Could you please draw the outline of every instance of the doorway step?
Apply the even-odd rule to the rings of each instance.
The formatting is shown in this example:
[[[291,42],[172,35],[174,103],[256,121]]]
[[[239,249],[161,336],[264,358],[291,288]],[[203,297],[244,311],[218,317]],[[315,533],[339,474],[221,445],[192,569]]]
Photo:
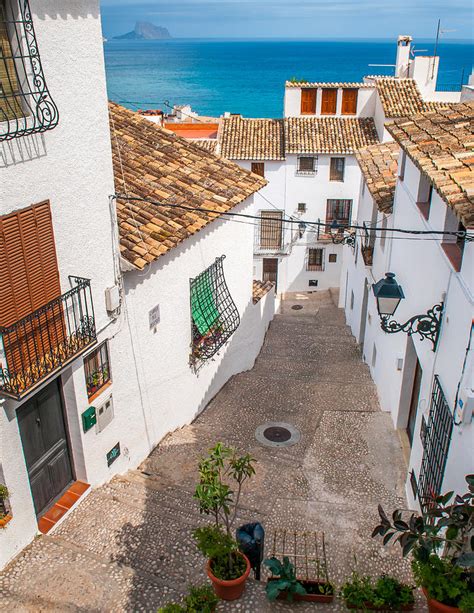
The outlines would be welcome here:
[[[41,516],[38,520],[38,529],[43,534],[49,533],[58,523],[72,508],[76,506],[81,498],[90,487],[90,485],[82,481],[78,480],[71,484],[69,488],[65,492],[48,511]]]

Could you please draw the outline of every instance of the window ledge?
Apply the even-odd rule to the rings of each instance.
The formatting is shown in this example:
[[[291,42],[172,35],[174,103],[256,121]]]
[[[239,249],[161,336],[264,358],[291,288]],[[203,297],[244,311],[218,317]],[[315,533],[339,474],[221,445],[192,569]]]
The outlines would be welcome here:
[[[102,393],[112,385],[112,380],[107,381],[102,387],[89,397],[88,395],[88,402],[90,403],[97,399]]]
[[[296,170],[295,174],[297,175],[295,176],[315,176],[317,173],[317,171],[310,171]]]
[[[0,518],[0,529],[5,528],[9,522],[13,519],[13,516],[11,514],[7,514],[2,518]]]

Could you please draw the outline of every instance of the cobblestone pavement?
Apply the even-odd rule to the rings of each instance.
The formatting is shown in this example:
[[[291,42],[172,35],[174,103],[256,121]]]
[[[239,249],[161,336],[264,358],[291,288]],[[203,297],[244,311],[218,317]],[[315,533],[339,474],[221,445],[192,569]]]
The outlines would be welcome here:
[[[389,416],[379,410],[375,390],[355,342],[344,323],[343,313],[334,306],[328,292],[284,301],[281,314],[272,322],[263,348],[253,370],[232,378],[195,422],[167,436],[137,471],[132,471],[91,492],[52,535],[40,537],[0,575],[0,605],[4,611],[155,611],[161,604],[180,597],[189,583],[205,581],[204,563],[190,536],[194,527],[203,523],[192,497],[198,458],[215,442],[222,441],[249,452],[258,460],[257,474],[244,493],[241,521],[262,520],[268,535],[277,527],[325,530],[331,579],[340,585],[356,562],[359,572],[390,573],[409,580],[409,566],[396,549],[386,550],[369,536],[377,519],[378,502],[389,508],[405,504],[403,486],[405,471],[400,443]],[[267,603],[262,584],[249,579],[243,598],[233,603],[220,603],[218,611],[262,612],[275,611],[341,611],[346,609],[337,601],[330,605]],[[272,448],[262,446],[255,440],[255,429],[267,421],[289,422],[301,431],[301,441],[292,447]],[[418,593],[416,611],[425,611],[423,600]],[[300,311],[291,309],[295,301],[304,306]]]

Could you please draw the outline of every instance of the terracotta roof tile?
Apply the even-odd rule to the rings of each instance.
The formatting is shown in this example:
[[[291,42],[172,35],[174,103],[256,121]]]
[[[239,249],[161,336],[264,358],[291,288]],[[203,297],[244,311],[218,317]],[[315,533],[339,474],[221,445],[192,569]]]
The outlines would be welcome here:
[[[211,153],[217,154],[218,144],[218,139],[205,139],[201,138],[199,139],[188,139],[193,143],[203,149]]]
[[[268,292],[274,288],[274,283],[270,281],[265,281],[253,280],[253,286],[252,290],[253,296],[253,303],[255,304],[259,302]]]
[[[324,117],[295,117],[285,119],[285,143],[286,153],[309,153],[352,154],[356,149],[379,142],[373,118],[346,118]]]
[[[285,86],[289,88],[372,88],[376,86],[372,83],[356,82],[317,82],[299,81],[301,82],[293,81],[286,81]]]
[[[212,210],[212,213],[180,209],[175,206],[166,207],[142,202],[133,202],[117,197],[117,213],[120,236],[121,256],[140,270],[224,213],[230,210],[266,184],[265,180],[224,159],[220,158],[192,143],[158,126],[137,114],[111,102],[109,108],[114,171],[116,193],[134,197],[150,199],[173,205],[181,204],[188,207],[200,207]]]
[[[282,119],[263,119],[243,118],[239,116],[222,119],[219,132],[220,152],[222,156],[229,159],[250,160],[285,160],[284,145],[284,125]]]
[[[397,167],[400,148],[398,143],[391,142],[389,143],[382,143],[363,148],[356,151],[356,157],[366,182],[367,187],[370,192],[379,211],[386,213],[392,212],[393,201],[397,177]]]
[[[377,88],[386,118],[396,118],[414,114],[425,111],[446,107],[446,103],[432,102],[424,101],[415,80],[411,78],[381,77],[366,77],[366,79],[372,79]]]
[[[421,113],[414,116],[397,119],[392,123],[386,125],[387,129],[421,171],[429,177],[438,193],[452,209],[466,228],[474,228],[474,102],[451,105],[447,108]]]

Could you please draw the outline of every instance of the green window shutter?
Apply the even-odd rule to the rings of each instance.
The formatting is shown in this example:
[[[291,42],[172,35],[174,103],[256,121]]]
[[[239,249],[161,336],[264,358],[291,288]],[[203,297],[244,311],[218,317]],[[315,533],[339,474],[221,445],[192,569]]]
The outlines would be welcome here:
[[[195,280],[191,287],[191,308],[193,321],[202,337],[208,333],[216,324],[219,320],[220,315],[216,303],[213,288],[212,280],[210,272],[206,270]]]

